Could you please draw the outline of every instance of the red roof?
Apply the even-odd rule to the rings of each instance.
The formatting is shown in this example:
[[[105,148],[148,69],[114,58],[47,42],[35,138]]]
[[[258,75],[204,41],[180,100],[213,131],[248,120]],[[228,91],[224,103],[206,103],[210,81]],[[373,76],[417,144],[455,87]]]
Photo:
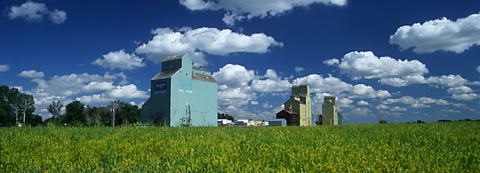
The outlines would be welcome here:
[[[290,114],[299,114],[294,111],[290,109],[285,109],[284,111]]]

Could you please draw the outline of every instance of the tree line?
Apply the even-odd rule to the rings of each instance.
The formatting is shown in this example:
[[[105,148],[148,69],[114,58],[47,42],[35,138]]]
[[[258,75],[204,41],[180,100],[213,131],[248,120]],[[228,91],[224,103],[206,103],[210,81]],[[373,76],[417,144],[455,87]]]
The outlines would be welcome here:
[[[34,100],[32,95],[22,93],[16,88],[10,88],[7,86],[0,86],[0,126],[12,126],[25,124],[29,124],[33,126],[38,125],[42,123],[42,118],[38,115],[32,113],[35,111]]]
[[[91,107],[82,103],[79,100],[68,103],[63,109],[63,105],[60,100],[54,101],[47,107],[48,112],[53,116],[43,121],[40,115],[34,114],[35,109],[33,95],[22,93],[16,88],[10,88],[7,86],[0,86],[0,126],[7,126],[26,125],[35,126],[50,123],[59,125],[90,126],[98,125],[105,126],[120,126],[128,124],[133,124],[139,122],[141,117],[141,110],[137,105],[133,105],[117,100],[113,101],[107,106],[98,106]],[[66,110],[64,114],[62,110]]]

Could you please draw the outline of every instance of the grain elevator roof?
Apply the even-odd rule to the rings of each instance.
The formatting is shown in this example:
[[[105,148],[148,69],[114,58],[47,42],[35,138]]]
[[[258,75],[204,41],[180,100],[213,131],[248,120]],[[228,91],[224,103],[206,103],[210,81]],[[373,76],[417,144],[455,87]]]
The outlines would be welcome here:
[[[213,77],[205,75],[193,73],[192,75],[192,79],[195,80],[199,80],[209,82],[217,83],[217,82]]]
[[[174,60],[183,58],[186,54],[185,52],[185,54],[170,56],[168,57],[161,61],[164,62]]]
[[[160,79],[169,78],[173,76],[176,72],[180,70],[180,68],[171,70],[165,71],[163,71],[159,73],[150,80],[155,80]]]
[[[193,66],[192,68],[196,70],[204,71],[207,72],[211,72],[209,70],[204,68],[198,67]]]

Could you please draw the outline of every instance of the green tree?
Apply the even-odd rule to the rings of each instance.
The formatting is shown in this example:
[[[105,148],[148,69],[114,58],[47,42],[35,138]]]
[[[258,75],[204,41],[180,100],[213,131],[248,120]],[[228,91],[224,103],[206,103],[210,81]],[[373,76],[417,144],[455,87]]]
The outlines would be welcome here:
[[[57,100],[57,102],[53,101],[52,102],[47,108],[48,112],[52,115],[52,119],[54,123],[58,123],[60,119],[61,115],[61,110],[63,106],[63,104],[59,101],[61,100]]]
[[[66,106],[66,112],[64,116],[64,123],[75,123],[73,124],[79,123],[82,125],[86,125],[87,123],[87,117],[84,113],[85,105],[79,101],[78,100],[70,103]]]
[[[27,117],[32,116],[35,109],[33,97],[32,95],[22,93],[16,88],[10,88],[4,85],[0,87],[0,126],[12,126],[19,123],[25,121],[26,124]]]
[[[116,101],[115,104],[115,124],[118,125],[122,125],[122,124],[127,122],[130,123],[135,123],[139,121],[140,121],[141,116],[141,112],[137,105],[132,105],[124,102]]]
[[[227,119],[233,121],[235,120],[235,116],[232,116],[227,113],[217,113],[217,118],[220,119]]]
[[[12,109],[10,106],[8,99],[8,93],[10,92],[10,88],[6,86],[0,86],[0,125],[3,126],[13,126],[15,123],[15,115],[14,117],[12,113]]]
[[[37,126],[42,124],[43,123],[42,118],[41,116],[34,114],[30,114],[30,115],[26,117],[26,124],[28,124],[32,126]]]

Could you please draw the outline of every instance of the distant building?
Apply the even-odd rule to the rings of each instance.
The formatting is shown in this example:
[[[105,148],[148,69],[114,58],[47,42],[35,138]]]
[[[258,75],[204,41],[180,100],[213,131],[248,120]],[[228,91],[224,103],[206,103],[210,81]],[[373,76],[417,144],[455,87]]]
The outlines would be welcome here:
[[[142,122],[152,122],[158,125],[177,126],[217,126],[217,82],[211,75],[210,71],[206,69],[192,66],[192,61],[186,53],[181,55],[166,57],[162,62],[162,71],[156,75],[151,80],[151,94],[149,99],[142,105]]]
[[[294,85],[292,88],[292,94],[289,100],[284,103],[285,110],[280,111],[277,115],[277,118],[284,118],[287,120],[287,124],[289,125],[312,126],[312,119],[313,113],[312,108],[314,107],[314,103],[310,94],[310,89],[309,85]],[[294,122],[297,115],[298,117],[298,124]],[[290,110],[298,114],[296,115],[292,114],[294,113],[289,113]],[[290,118],[284,117],[290,114],[291,116]],[[289,118],[290,120],[292,122],[289,122]]]
[[[287,110],[282,110],[276,114],[276,118],[279,119],[281,119],[286,121],[286,125],[291,126],[299,126],[300,124],[300,115],[296,112],[290,109],[285,109]]]
[[[322,116],[318,119],[322,118],[321,123],[323,125],[335,125],[344,124],[346,121],[347,120],[338,109],[336,105],[336,100],[334,96],[325,96],[324,98],[324,102],[322,106]]]
[[[217,122],[219,126],[233,126],[234,124],[235,123],[231,120],[225,119],[218,119]]]
[[[272,120],[271,120],[268,122],[268,126],[285,126],[287,125],[287,121],[284,119],[274,119]]]

